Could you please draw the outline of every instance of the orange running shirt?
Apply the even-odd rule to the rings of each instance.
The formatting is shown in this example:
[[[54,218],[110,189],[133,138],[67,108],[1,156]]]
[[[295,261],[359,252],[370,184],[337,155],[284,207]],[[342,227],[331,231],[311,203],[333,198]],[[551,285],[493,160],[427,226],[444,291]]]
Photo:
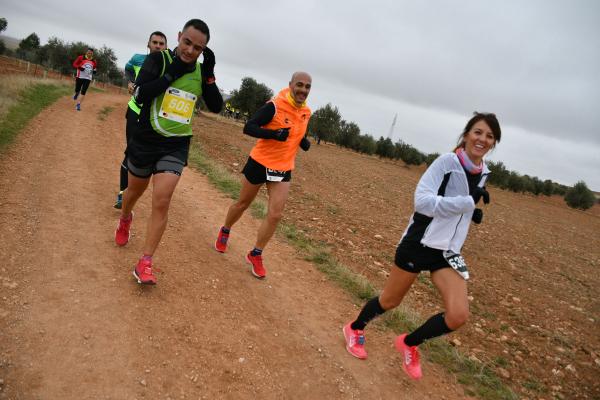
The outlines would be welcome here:
[[[304,104],[298,107],[292,98],[289,87],[280,91],[274,98],[270,100],[275,106],[275,114],[272,120],[261,128],[276,130],[283,128],[290,128],[288,139],[284,142],[271,139],[259,139],[250,154],[253,159],[268,168],[283,171],[293,170],[295,166],[295,159],[300,143],[306,132],[311,113],[310,108]]]

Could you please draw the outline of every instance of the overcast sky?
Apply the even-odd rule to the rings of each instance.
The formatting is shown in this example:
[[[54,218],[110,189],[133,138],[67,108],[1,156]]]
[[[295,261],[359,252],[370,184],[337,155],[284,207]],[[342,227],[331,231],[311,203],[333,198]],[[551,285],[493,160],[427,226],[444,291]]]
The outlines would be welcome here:
[[[114,48],[121,68],[134,53],[144,53],[148,34],[158,29],[166,33],[171,49],[176,45],[177,33],[189,18],[201,18],[211,29],[210,46],[215,53],[217,62],[215,70],[218,85],[227,91],[238,88],[243,77],[249,76],[277,91],[286,85],[294,70],[306,70],[313,75],[313,87],[308,104],[315,110],[329,102],[338,107],[343,118],[358,123],[362,133],[387,137],[396,113],[393,141],[400,139],[427,153],[450,151],[473,110],[496,112],[502,127],[502,141],[488,159],[502,162],[516,172],[571,185],[583,179],[592,190],[600,190],[600,0],[516,0],[392,1],[306,0],[301,2],[257,0],[249,1],[117,1],[110,0],[83,2],[29,0],[1,0],[0,16],[9,20],[5,35],[22,38],[35,31],[43,44],[53,35],[68,42],[83,41],[97,47],[104,45]]]

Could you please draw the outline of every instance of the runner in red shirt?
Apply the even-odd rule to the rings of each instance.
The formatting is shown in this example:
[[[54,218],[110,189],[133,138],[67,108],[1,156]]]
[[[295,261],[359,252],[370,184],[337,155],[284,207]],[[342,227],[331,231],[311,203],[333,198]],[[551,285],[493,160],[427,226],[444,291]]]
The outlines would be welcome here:
[[[88,88],[92,79],[94,73],[96,73],[97,65],[96,61],[94,59],[94,53],[93,49],[89,48],[84,55],[80,55],[73,63],[73,67],[77,69],[75,92],[73,99],[76,103],[76,110],[81,112],[81,104],[83,101]]]

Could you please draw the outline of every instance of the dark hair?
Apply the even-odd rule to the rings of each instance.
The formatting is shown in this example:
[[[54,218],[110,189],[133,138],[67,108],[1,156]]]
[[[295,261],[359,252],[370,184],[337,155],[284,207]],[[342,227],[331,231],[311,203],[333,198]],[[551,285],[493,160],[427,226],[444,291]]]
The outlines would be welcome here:
[[[493,113],[482,113],[475,111],[472,118],[468,121],[462,133],[458,139],[457,145],[454,150],[464,146],[464,138],[476,123],[482,120],[489,126],[491,130],[495,140],[494,146],[501,141],[501,130],[500,125],[495,114]]]
[[[207,44],[210,39],[210,34],[209,29],[206,23],[203,21],[199,19],[191,19],[185,24],[182,30],[182,32],[186,30],[187,28],[191,26],[196,29],[203,33],[207,36]]]
[[[165,43],[167,43],[167,39],[164,33],[163,33],[159,31],[153,31],[149,36],[148,43],[151,40],[152,36],[156,35],[164,38],[165,39]]]
[[[94,49],[92,48],[88,48],[86,51],[86,52],[89,51],[94,52]]]

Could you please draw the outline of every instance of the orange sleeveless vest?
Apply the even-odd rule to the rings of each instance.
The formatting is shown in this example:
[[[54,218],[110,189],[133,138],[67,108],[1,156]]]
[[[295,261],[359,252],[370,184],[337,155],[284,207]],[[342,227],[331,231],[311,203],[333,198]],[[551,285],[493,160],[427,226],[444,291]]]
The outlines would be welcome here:
[[[271,169],[284,171],[293,170],[295,166],[295,157],[299,148],[299,144],[306,131],[311,113],[310,108],[304,104],[298,108],[290,95],[290,88],[285,88],[278,93],[274,98],[270,100],[275,106],[275,114],[272,120],[262,128],[276,130],[282,128],[290,128],[288,138],[285,142],[281,142],[271,139],[259,139],[250,154],[253,159],[266,167]]]

